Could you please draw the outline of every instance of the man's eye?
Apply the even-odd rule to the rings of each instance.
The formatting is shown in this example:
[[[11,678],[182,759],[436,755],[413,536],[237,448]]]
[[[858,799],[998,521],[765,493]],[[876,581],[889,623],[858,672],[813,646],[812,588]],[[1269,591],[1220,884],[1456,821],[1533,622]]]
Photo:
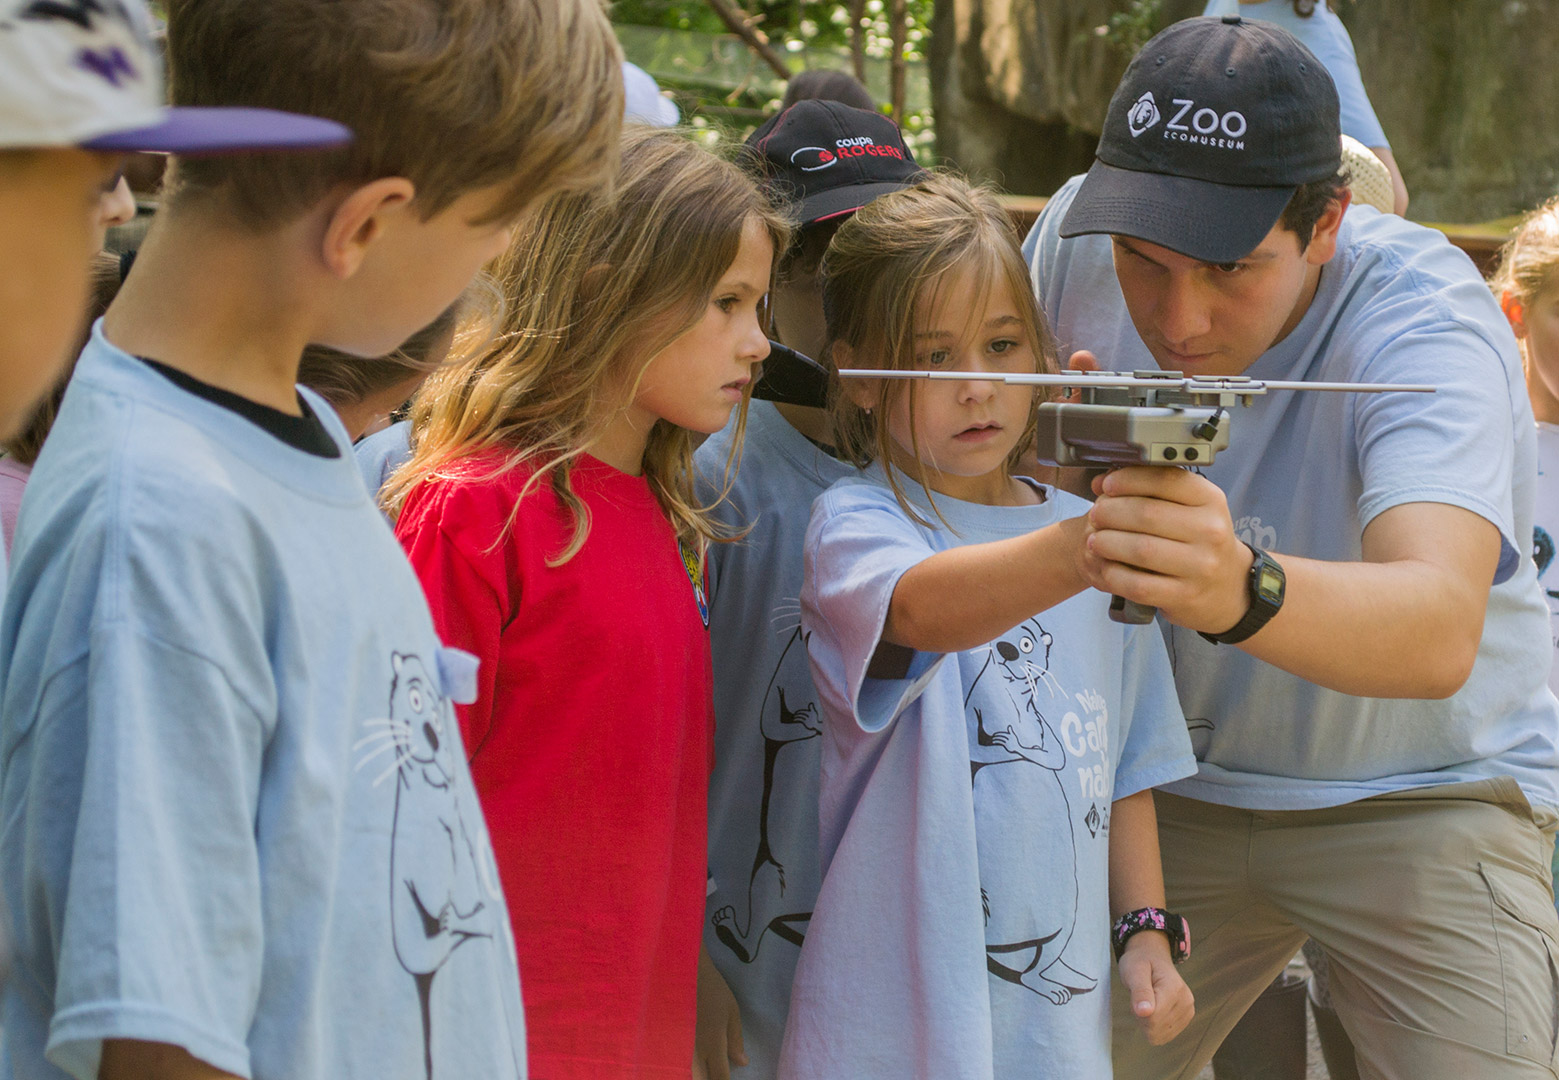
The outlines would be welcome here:
[[[1238,262],[1215,263],[1215,267],[1220,273],[1227,274],[1235,274],[1245,269],[1245,264]]]

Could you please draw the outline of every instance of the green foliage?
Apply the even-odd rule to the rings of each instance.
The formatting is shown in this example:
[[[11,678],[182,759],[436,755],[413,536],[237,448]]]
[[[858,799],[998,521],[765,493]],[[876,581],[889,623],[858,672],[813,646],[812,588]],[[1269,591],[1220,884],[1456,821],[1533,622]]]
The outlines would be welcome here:
[[[742,8],[780,51],[798,52],[808,48],[849,49],[850,4],[832,0],[732,0]],[[616,23],[722,34],[726,28],[704,0],[616,0],[611,17]],[[920,59],[928,37],[934,0],[907,0],[906,59]],[[887,58],[891,47],[886,0],[868,0],[864,22],[867,30],[866,55]]]
[[[1128,0],[1125,8],[1110,15],[1105,24],[1095,28],[1095,33],[1121,50],[1128,56],[1135,56],[1159,28],[1157,22],[1164,0]]]
[[[705,0],[615,0],[611,14],[629,58],[651,72],[662,86],[672,91],[687,123],[706,134],[707,140],[743,139],[779,106],[785,84],[729,32]],[[794,71],[820,67],[850,70],[850,3],[839,0],[730,0],[746,13]],[[909,66],[904,133],[907,141],[922,162],[934,161],[934,139],[924,52],[929,40],[934,0],[907,0],[904,58]],[[866,0],[862,22],[868,87],[887,112],[888,70],[892,50],[888,0]]]

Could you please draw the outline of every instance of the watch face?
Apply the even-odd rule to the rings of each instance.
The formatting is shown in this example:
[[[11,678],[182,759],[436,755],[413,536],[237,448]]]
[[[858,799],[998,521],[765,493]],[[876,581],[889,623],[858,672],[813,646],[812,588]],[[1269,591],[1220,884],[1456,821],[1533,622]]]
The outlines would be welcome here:
[[[1285,579],[1281,571],[1269,563],[1264,563],[1257,577],[1256,586],[1257,593],[1264,602],[1274,605],[1279,604],[1283,598]]]

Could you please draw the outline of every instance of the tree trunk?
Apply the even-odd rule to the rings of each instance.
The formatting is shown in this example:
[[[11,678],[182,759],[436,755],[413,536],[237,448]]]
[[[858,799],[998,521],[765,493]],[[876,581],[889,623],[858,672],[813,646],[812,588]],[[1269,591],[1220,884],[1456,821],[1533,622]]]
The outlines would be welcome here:
[[[905,84],[906,66],[904,57],[907,32],[907,0],[891,0],[890,11],[890,36],[892,52],[890,65],[891,81],[891,117],[896,124],[904,125]]]
[[[865,44],[866,32],[862,25],[866,15],[865,0],[850,0],[850,15],[851,23],[850,42],[853,73],[856,79],[864,84],[865,80]]]
[[[744,41],[782,79],[788,80],[792,74],[787,62],[769,45],[767,37],[750,24],[743,14],[727,0],[708,0],[709,5],[730,30]]]

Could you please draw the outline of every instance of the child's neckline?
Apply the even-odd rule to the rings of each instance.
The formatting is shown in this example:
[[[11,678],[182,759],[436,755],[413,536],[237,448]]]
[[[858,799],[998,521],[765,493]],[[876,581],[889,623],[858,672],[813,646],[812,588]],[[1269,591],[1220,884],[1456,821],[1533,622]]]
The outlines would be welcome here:
[[[1050,499],[1047,487],[1031,477],[1014,474],[1008,478],[1020,487],[1031,491],[1036,497],[1034,501],[1010,501],[992,502],[966,498],[955,494],[928,488],[925,492],[930,499],[949,499],[975,506],[982,506],[1000,509],[1020,509],[1046,505]],[[907,478],[919,488],[919,482],[912,477]],[[903,475],[908,476],[904,471],[895,467],[896,471]]]

